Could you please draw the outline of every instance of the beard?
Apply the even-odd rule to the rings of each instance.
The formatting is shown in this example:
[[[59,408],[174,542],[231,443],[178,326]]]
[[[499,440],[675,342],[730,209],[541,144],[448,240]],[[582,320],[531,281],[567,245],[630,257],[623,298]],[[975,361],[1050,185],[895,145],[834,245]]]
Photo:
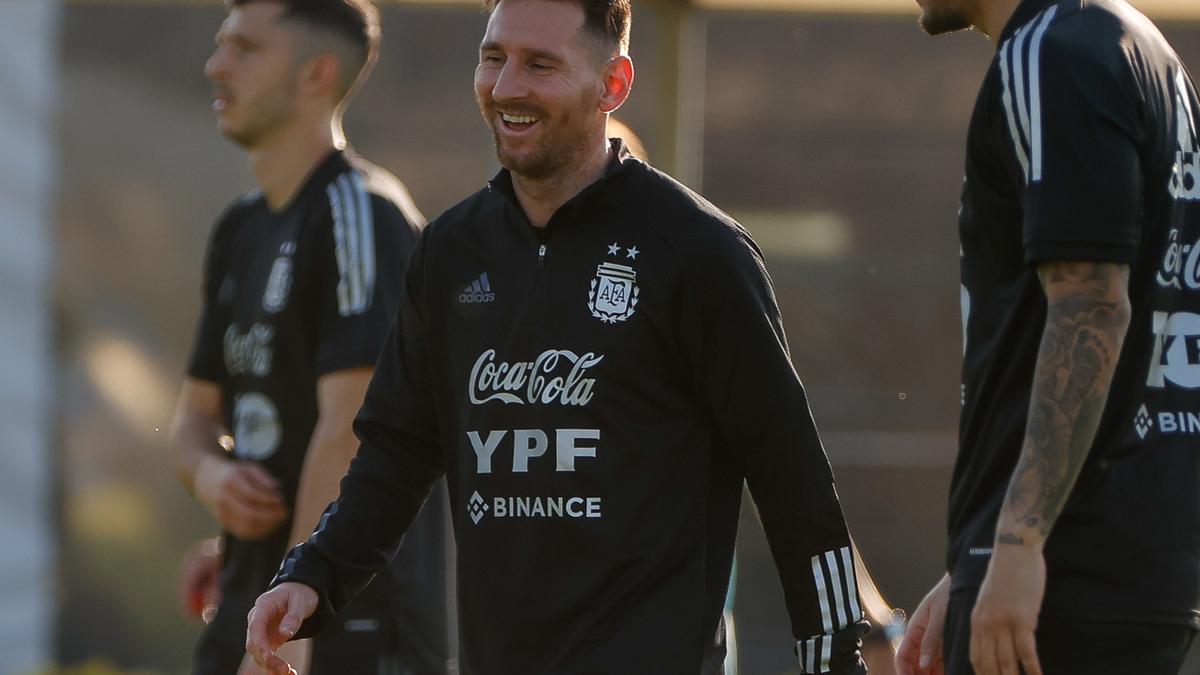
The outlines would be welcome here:
[[[479,101],[480,108],[492,134],[497,159],[501,165],[512,173],[531,180],[544,180],[558,175],[579,163],[591,148],[592,135],[587,126],[589,118],[588,111],[595,111],[596,101],[585,94],[571,109],[563,111],[553,121],[544,110],[532,107],[510,110],[517,113],[533,115],[539,118],[538,125],[546,125],[533,145],[518,149],[509,146],[496,126],[504,123],[498,120],[494,104]]]
[[[964,9],[960,7],[951,7],[943,0],[931,0],[932,5],[924,10],[919,20],[921,28],[930,36],[934,36],[968,29],[972,27],[971,21]]]
[[[286,124],[295,113],[296,88],[293,78],[288,78],[277,86],[241,103],[246,106],[243,115],[245,121],[240,125],[223,125],[221,131],[227,138],[246,150],[251,150],[257,147],[276,130]]]

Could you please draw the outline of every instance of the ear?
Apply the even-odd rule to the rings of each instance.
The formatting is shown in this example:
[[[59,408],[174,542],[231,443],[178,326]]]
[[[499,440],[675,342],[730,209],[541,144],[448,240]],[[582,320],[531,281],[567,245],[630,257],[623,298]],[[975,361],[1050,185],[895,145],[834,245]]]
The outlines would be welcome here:
[[[341,79],[341,63],[333,54],[319,54],[306,62],[301,69],[300,86],[315,95],[327,95],[335,98]]]
[[[611,113],[615,111],[626,101],[630,94],[635,74],[632,61],[628,56],[620,55],[613,59],[607,64],[602,72],[602,78],[603,90],[599,102],[600,111],[604,113]]]

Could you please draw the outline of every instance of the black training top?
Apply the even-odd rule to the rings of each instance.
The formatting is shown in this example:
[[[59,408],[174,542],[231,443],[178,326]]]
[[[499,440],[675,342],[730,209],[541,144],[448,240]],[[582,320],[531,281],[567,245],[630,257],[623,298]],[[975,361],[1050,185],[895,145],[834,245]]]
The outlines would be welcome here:
[[[188,371],[191,377],[219,384],[222,396],[222,420],[234,437],[236,458],[258,462],[280,481],[289,510],[293,508],[303,461],[318,415],[317,380],[323,375],[343,369],[373,365],[380,353],[399,300],[404,268],[423,220],[402,186],[393,176],[345,152],[334,152],[319,165],[284,211],[274,213],[258,191],[233,204],[216,224],[204,266],[203,307]],[[212,638],[240,650],[245,643],[246,613],[279,568],[288,544],[290,520],[264,539],[247,541],[225,533],[221,583],[222,601],[210,630]]]
[[[1035,266],[1042,261],[1116,262],[1131,265],[1132,319],[1095,442],[1075,488],[1044,549],[1050,577],[1042,613],[1105,620],[1193,623],[1200,615],[1200,304],[1200,165],[1196,131],[1200,104],[1184,67],[1154,25],[1121,0],[1024,0],[1001,35],[1001,46],[983,85],[971,123],[960,225],[965,335],[960,451],[951,486],[948,565],[956,588],[978,586],[985,573],[999,510],[1022,446],[1036,358],[1047,313]]]
[[[532,227],[519,206],[507,171],[429,225],[413,257],[397,322],[355,426],[362,443],[339,498],[310,542],[293,550],[275,582],[300,581],[320,591],[323,614],[343,604],[381,564],[438,475],[448,476],[458,544],[458,585],[464,672],[491,675],[698,674],[703,654],[720,641],[718,627],[730,572],[742,485],[748,481],[776,560],[802,661],[809,672],[859,673],[860,611],[847,529],[801,384],[792,366],[770,280],[759,251],[744,229],[698,195],[634,158],[616,141],[607,175],[561,207],[542,231]]]

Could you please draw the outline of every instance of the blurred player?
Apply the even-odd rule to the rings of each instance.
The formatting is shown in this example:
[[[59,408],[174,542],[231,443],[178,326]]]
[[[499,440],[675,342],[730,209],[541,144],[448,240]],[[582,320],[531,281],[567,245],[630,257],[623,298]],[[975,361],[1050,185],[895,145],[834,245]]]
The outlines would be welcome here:
[[[224,528],[219,605],[196,650],[194,673],[220,675],[259,670],[243,655],[247,612],[277,570],[289,546],[305,539],[336,492],[356,446],[350,427],[396,309],[405,265],[423,220],[397,179],[346,150],[340,123],[345,106],[375,60],[379,35],[378,12],[365,0],[233,0],[204,72],[213,85],[219,130],[246,150],[259,189],[229,206],[214,228],[205,262],[202,312],[174,426],[173,441],[183,481]],[[314,641],[311,672],[325,675],[446,672],[448,666],[442,499],[432,499],[394,564]],[[297,662],[308,661],[307,650],[300,648]]]
[[[858,647],[864,628],[850,540],[803,388],[792,366],[774,295],[759,251],[742,226],[678,183],[631,156],[622,142],[605,138],[607,117],[626,100],[635,75],[628,54],[629,0],[501,0],[492,4],[475,75],[476,96],[504,169],[486,186],[427,227],[412,260],[397,322],[355,426],[362,443],[338,498],[309,542],[294,549],[271,590],[255,603],[248,650],[277,674],[288,670],[274,650],[296,633],[306,635],[346,602],[383,563],[438,475],[448,475],[455,512],[464,673],[490,675],[719,673],[720,657],[702,671],[705,656],[725,649],[721,622],[744,482],[755,500],[778,567],[801,665],[806,673],[863,674]]]
[[[1069,675],[1171,675],[1178,672],[1200,617],[1200,161],[1196,134],[1200,104],[1184,66],[1152,23],[1122,0],[922,0],[922,25],[931,35],[975,26],[998,47],[971,121],[960,222],[965,332],[961,444],[950,493],[948,573],[920,605],[897,659],[901,673]]]

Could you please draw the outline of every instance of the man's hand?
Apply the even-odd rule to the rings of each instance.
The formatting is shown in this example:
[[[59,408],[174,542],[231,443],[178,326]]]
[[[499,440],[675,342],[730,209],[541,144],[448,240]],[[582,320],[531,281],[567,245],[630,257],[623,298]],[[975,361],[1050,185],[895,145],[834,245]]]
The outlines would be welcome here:
[[[908,622],[907,630],[896,653],[895,664],[898,675],[943,675],[943,632],[949,598],[951,581],[950,575],[946,574],[924,598]]]
[[[203,540],[193,545],[184,555],[180,564],[177,592],[180,605],[185,614],[191,618],[204,619],[204,614],[209,607],[215,607],[220,601],[219,577],[221,564],[220,544],[217,538]]]
[[[287,662],[295,675],[308,675],[311,658],[311,639],[287,642],[277,650],[277,656]],[[271,671],[264,667],[257,664],[250,654],[246,653],[236,675],[271,675]]]
[[[1035,632],[1046,581],[1046,568],[1040,547],[1002,544],[995,547],[971,620],[970,659],[977,675],[1019,675],[1021,667],[1026,675],[1043,675],[1036,651]]]
[[[240,460],[230,460],[213,456],[205,458],[198,466],[195,479],[195,493],[198,499],[226,529],[240,539],[251,540],[263,538],[277,529],[286,519],[287,511],[277,480],[261,466],[253,462]]]
[[[315,590],[303,584],[292,582],[284,582],[260,596],[249,613],[246,643],[246,651],[258,665],[272,675],[287,675],[296,673],[288,663],[276,653],[299,629],[304,620],[313,614],[318,604],[318,596]]]

